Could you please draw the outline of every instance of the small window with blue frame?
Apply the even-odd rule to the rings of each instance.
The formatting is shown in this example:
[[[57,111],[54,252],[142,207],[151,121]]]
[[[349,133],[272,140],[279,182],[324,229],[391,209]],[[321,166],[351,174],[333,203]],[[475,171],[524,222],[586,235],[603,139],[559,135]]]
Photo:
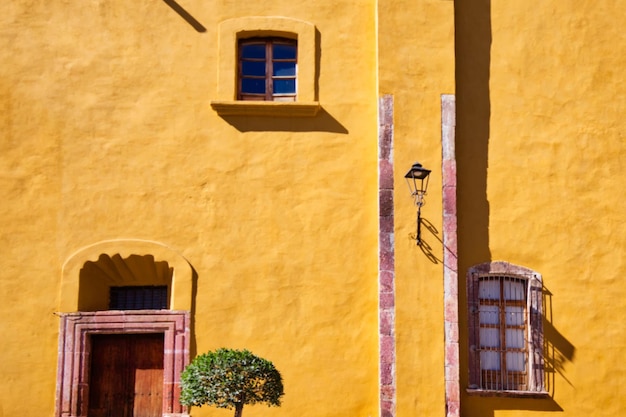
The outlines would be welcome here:
[[[240,39],[239,44],[238,100],[253,101],[296,101],[297,53],[297,41],[293,39],[271,37],[273,38],[256,38]]]

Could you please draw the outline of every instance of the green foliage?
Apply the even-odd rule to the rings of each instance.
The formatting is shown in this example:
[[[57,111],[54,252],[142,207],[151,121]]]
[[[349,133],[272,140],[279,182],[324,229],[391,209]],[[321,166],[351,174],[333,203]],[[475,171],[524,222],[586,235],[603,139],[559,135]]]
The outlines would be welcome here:
[[[247,350],[237,350],[221,348],[198,356],[186,367],[181,377],[181,383],[182,389],[180,401],[183,405],[190,406],[212,405],[221,408],[234,408],[240,411],[244,404],[265,403],[269,406],[280,406],[281,398],[284,394],[281,375],[270,361],[256,356]]]

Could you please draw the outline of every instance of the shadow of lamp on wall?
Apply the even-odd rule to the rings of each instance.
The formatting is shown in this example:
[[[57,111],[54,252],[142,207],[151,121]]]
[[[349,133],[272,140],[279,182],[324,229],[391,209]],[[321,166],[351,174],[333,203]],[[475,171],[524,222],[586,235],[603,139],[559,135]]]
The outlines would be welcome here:
[[[418,162],[415,162],[405,176],[411,195],[414,200],[414,203],[417,207],[417,224],[416,237],[417,245],[420,246],[422,242],[421,239],[421,207],[425,204],[424,197],[426,194],[428,186],[430,172],[432,171],[425,168]]]

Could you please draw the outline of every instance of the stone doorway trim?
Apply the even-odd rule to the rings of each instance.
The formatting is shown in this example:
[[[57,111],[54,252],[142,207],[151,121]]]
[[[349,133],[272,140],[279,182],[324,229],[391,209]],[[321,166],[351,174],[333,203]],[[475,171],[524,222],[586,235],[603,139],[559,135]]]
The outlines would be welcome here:
[[[89,397],[89,381],[91,342],[90,336],[94,334],[164,333],[163,417],[189,417],[187,409],[179,403],[180,391],[180,376],[185,366],[189,363],[190,315],[188,311],[150,310],[139,310],[137,311],[112,311],[60,313],[61,321],[59,339],[59,352],[57,378],[56,407],[55,417],[85,417],[87,412],[86,402]]]

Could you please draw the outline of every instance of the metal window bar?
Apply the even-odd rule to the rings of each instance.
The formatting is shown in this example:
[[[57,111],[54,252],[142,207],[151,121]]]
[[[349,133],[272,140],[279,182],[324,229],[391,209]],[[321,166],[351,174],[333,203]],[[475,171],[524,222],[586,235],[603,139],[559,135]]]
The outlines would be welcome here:
[[[478,385],[480,389],[493,390],[528,390],[528,337],[527,290],[527,279],[522,277],[499,275],[487,275],[479,277],[475,290],[475,299],[477,303],[475,310],[476,316],[475,338],[478,369],[474,370],[479,377]]]
[[[153,310],[168,309],[168,299],[167,294],[168,290],[168,286],[124,286],[120,287],[110,287],[109,310]]]

